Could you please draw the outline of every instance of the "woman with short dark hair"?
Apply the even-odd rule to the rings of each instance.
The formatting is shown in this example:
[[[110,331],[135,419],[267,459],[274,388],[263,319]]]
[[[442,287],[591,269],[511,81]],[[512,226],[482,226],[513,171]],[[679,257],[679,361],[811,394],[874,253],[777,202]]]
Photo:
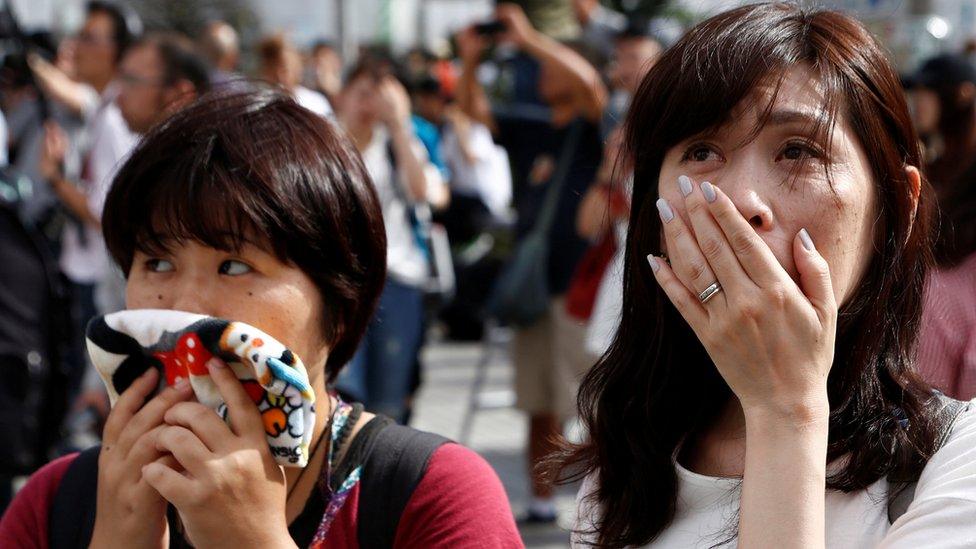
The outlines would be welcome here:
[[[570,477],[583,477],[575,542],[580,545],[682,547],[874,547],[967,546],[972,544],[972,517],[976,515],[976,410],[937,395],[915,373],[914,354],[926,268],[930,262],[928,202],[931,194],[917,168],[923,162],[898,77],[875,40],[856,20],[838,13],[779,4],[759,4],[732,10],[701,23],[661,57],[642,82],[628,116],[625,141],[634,164],[634,187],[625,265],[622,322],[610,349],[583,380],[578,403],[589,439],[567,449],[560,464]]]
[[[382,545],[400,547],[521,546],[503,488],[487,463],[469,449],[402,427],[343,402],[328,388],[357,348],[385,281],[386,241],[379,201],[357,152],[331,123],[305,109],[280,92],[263,90],[205,96],[152,130],[119,171],[106,202],[103,225],[110,252],[127,276],[127,307],[135,309],[174,309],[245,322],[267,332],[303,359],[314,394],[316,413],[307,468],[278,468],[267,443],[258,409],[223,361],[213,359],[207,368],[227,404],[230,424],[193,399],[187,383],[177,383],[153,395],[160,373],[151,368],[122,393],[107,421],[97,465],[89,470],[73,467],[77,454],[54,461],[31,478],[0,523],[0,546],[45,547],[68,536],[68,546],[103,547],[120,543],[130,546],[265,547]],[[78,490],[76,516],[95,516],[87,532],[70,517],[51,512],[52,502],[97,475],[97,496]],[[411,462],[421,439],[427,453]],[[352,428],[336,434],[339,419]]]

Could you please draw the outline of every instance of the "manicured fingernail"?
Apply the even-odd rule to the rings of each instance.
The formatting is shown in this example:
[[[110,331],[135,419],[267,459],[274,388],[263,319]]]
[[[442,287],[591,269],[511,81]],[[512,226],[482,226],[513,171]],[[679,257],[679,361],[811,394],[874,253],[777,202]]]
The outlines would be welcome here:
[[[802,228],[799,233],[800,239],[803,246],[806,250],[811,252],[815,250],[814,244],[809,234],[805,228]]]
[[[654,273],[658,272],[660,268],[660,264],[657,258],[652,254],[647,255],[647,259],[651,268]]]
[[[682,195],[685,197],[689,196],[692,192],[693,189],[691,179],[685,175],[681,175],[678,179],[679,188]]]
[[[707,202],[711,203],[715,201],[717,197],[714,187],[708,182],[706,181],[701,183],[700,187]]]
[[[219,359],[213,356],[207,363],[208,368],[215,369],[222,369],[226,367],[225,363]]]
[[[189,386],[188,378],[180,377],[175,380],[176,381],[174,385],[175,389],[182,392]]]
[[[670,222],[674,218],[674,214],[667,200],[663,198],[659,198],[656,203],[657,208],[662,219],[665,223]]]

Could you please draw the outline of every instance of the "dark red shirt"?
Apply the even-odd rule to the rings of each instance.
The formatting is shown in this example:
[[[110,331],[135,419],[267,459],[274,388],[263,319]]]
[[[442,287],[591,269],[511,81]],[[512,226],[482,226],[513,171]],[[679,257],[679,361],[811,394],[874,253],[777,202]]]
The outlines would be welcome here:
[[[431,458],[426,472],[413,493],[400,519],[395,540],[395,548],[473,547],[486,548],[516,548],[524,546],[517,530],[505,492],[496,474],[487,462],[473,451],[457,444],[447,444],[437,449]],[[77,453],[53,461],[35,473],[17,495],[0,522],[0,548],[47,549],[48,513],[56,491],[66,471]],[[359,486],[353,489],[326,537],[326,546],[338,548],[357,548],[357,513],[359,501]]]

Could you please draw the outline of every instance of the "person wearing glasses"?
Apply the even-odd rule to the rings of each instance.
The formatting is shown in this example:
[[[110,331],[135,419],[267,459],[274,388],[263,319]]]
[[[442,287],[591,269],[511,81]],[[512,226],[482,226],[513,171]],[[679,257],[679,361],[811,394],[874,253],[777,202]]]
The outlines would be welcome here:
[[[56,123],[48,122],[38,170],[70,215],[61,237],[60,267],[71,283],[76,352],[69,356],[84,357],[84,326],[97,312],[121,308],[120,284],[112,284],[113,277],[100,230],[101,209],[114,169],[135,145],[138,136],[129,129],[116,102],[120,89],[115,81],[120,61],[141,30],[137,17],[126,9],[106,2],[94,1],[88,3],[85,22],[75,38],[75,75],[78,82],[93,89],[98,99],[84,99],[85,94],[55,93],[59,90],[79,89],[78,85],[57,69],[34,60],[32,66],[40,84],[51,98],[81,112],[84,119],[81,148],[82,166],[79,181],[68,180],[63,171],[65,140]],[[80,392],[85,370],[84,358],[77,358],[70,367],[69,399]]]
[[[172,33],[148,35],[134,44],[122,60],[117,80],[120,89],[117,104],[130,130],[142,135],[146,133],[159,122],[210,89],[211,85],[208,68],[202,57],[197,54],[191,41],[183,35]]]

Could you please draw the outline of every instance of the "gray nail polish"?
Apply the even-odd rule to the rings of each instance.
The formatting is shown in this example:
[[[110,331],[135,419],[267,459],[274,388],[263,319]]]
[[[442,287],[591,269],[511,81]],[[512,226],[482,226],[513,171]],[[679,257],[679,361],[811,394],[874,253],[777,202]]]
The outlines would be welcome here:
[[[674,214],[668,202],[663,198],[659,198],[656,203],[657,208],[662,219],[665,223],[670,222],[674,218]]]
[[[710,183],[706,181],[701,183],[700,187],[707,202],[711,203],[715,201],[717,197],[714,188]]]
[[[684,175],[680,175],[678,179],[679,188],[682,195],[685,197],[689,196],[692,192],[693,188],[690,178]]]
[[[658,263],[658,259],[652,254],[647,255],[647,259],[653,272],[658,272],[660,268],[660,264]]]
[[[805,228],[802,228],[799,233],[801,243],[806,250],[811,252],[815,250],[814,244],[809,234]]]

